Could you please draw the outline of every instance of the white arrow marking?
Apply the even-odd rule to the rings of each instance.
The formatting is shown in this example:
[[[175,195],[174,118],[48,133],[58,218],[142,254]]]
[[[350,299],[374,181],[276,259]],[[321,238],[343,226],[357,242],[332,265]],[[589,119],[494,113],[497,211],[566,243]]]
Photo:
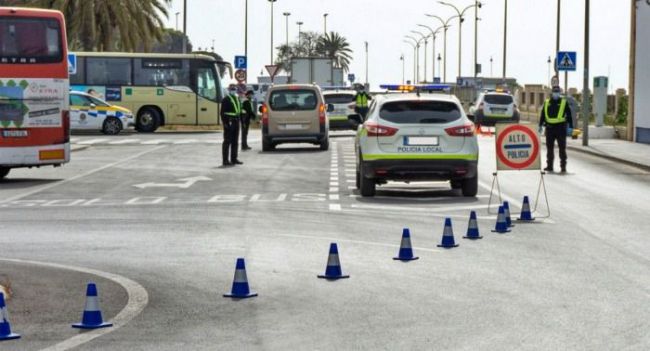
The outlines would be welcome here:
[[[135,187],[142,189],[154,187],[161,187],[172,188],[187,189],[199,181],[211,181],[212,179],[208,177],[202,176],[196,176],[198,177],[193,177],[181,179],[177,180],[185,183],[152,183],[152,182],[133,185]]]

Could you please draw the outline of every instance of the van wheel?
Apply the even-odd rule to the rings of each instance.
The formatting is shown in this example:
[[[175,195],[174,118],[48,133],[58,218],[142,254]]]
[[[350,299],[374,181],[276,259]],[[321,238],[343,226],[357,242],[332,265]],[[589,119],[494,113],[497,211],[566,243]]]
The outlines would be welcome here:
[[[152,133],[159,127],[161,119],[160,113],[154,108],[144,107],[146,108],[141,109],[137,117],[136,127],[139,132],[148,133]]]
[[[263,137],[262,144],[262,150],[265,152],[272,151],[275,147],[275,146],[268,137]]]
[[[475,177],[464,179],[462,182],[462,192],[463,196],[468,197],[474,197],[477,195],[478,189],[478,175],[474,176]]]
[[[361,167],[360,177],[360,192],[363,197],[374,197],[376,192],[376,183],[374,179],[367,178],[364,173],[363,171],[363,167]]]
[[[329,148],[329,140],[327,137],[320,142],[320,150],[323,151],[327,151]]]
[[[10,172],[10,168],[6,167],[0,167],[0,179],[2,179],[6,177],[9,173]]]
[[[104,124],[103,122],[102,132],[107,135],[116,135],[120,133],[123,128],[122,124],[120,120],[114,117],[110,117],[105,119]]]

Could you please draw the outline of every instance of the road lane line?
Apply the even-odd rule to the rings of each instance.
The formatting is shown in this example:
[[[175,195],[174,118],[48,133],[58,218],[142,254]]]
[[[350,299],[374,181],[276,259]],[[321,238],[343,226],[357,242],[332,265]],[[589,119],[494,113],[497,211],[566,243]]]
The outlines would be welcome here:
[[[107,144],[112,145],[117,145],[128,144],[132,144],[140,142],[140,140],[138,139],[124,139],[126,140],[122,140],[110,142]]]
[[[41,266],[51,268],[75,271],[87,274],[98,276],[111,281],[121,286],[126,290],[128,298],[126,306],[112,319],[107,321],[114,324],[112,328],[103,328],[85,332],[43,349],[40,351],[66,351],[77,347],[103,335],[110,333],[117,330],[125,325],[142,312],[148,303],[148,294],[146,290],[143,286],[136,282],[123,276],[93,269],[45,262],[18,259],[0,258],[0,261]]]
[[[38,188],[31,191],[8,198],[1,201],[0,200],[0,204],[8,203],[14,201],[24,198],[43,191],[48,190],[53,188],[73,181],[96,173],[123,163],[125,163],[144,155],[168,147],[166,146],[158,146],[158,147],[148,150],[139,153],[127,158],[98,168],[61,181]]]
[[[92,140],[87,140],[79,142],[76,144],[83,145],[90,145],[97,144],[103,142],[108,141],[108,139],[90,139]]]
[[[397,248],[401,245],[360,240],[346,239],[329,237],[319,236],[314,236],[291,234],[277,234],[277,236],[292,238],[305,239],[313,239],[325,241],[336,242],[344,242],[357,244],[377,246],[386,247]],[[428,248],[420,247],[411,247],[419,251],[423,251],[437,253],[441,252],[440,250]]]
[[[339,204],[330,204],[329,206],[329,210],[332,211],[341,211],[341,205]]]

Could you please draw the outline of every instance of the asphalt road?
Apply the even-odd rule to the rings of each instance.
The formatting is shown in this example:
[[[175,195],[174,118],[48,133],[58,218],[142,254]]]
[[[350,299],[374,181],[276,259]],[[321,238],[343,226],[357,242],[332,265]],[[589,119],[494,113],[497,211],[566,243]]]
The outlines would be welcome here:
[[[493,138],[481,137],[479,197],[466,199],[443,183],[390,184],[378,188],[377,198],[360,198],[354,187],[354,153],[351,133],[334,133],[331,150],[325,153],[310,145],[281,146],[276,153],[260,153],[259,136],[252,144],[254,150],[242,154],[243,167],[220,168],[220,134],[204,133],[155,135],[134,134],[115,137],[92,135],[77,136],[73,142],[89,147],[73,154],[73,161],[64,167],[12,171],[9,179],[0,183],[0,258],[46,262],[101,271],[132,280],[147,290],[146,307],[120,328],[79,345],[74,350],[280,349],[329,350],[339,349],[550,350],[647,350],[650,346],[650,242],[647,237],[650,219],[647,215],[650,173],[588,155],[569,153],[569,175],[546,175],[551,218],[530,224],[517,224],[509,234],[491,234],[495,219],[488,205],[495,166]],[[1,350],[39,350],[45,340],[55,345],[72,335],[61,318],[37,328],[34,316],[23,312],[26,305],[49,307],[47,303],[27,301],[39,297],[17,295],[8,303],[14,331],[23,333],[23,340],[0,343]],[[535,198],[540,176],[532,171],[499,174],[501,189],[517,214],[523,194]],[[221,297],[230,289],[237,257],[245,257],[251,288],[260,294],[255,299],[235,301]],[[352,278],[331,283],[315,278],[324,272],[330,242],[338,242],[342,268]],[[391,260],[397,253],[403,227],[410,228],[417,261],[402,263]],[[101,298],[109,320],[125,305],[124,291],[110,286]],[[477,210],[483,240],[470,242],[462,239],[470,210]],[[438,249],[445,217],[452,217],[458,247],[450,250]],[[0,274],[8,275],[16,292],[23,283],[18,269],[33,270],[33,265],[11,263],[11,270],[0,260]],[[60,284],[57,275],[39,275],[43,287]],[[545,201],[539,202],[539,217],[545,213]]]

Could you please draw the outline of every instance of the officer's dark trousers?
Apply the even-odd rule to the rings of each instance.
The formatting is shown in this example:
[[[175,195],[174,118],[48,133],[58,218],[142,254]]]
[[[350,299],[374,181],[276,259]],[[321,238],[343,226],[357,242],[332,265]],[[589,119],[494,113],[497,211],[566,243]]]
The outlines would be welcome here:
[[[241,142],[242,148],[248,148],[249,146],[247,142],[247,138],[250,124],[250,119],[247,115],[246,117],[242,117],[241,124]]]
[[[552,169],[554,161],[554,145],[557,140],[558,147],[559,147],[560,165],[562,169],[566,168],[567,158],[566,149],[567,127],[566,123],[562,123],[557,125],[547,125],[546,130],[547,161],[548,168]]]
[[[222,147],[222,153],[223,163],[233,162],[237,161],[238,149],[239,125],[239,119],[231,117],[222,118],[224,133],[224,139]],[[228,158],[230,155],[230,159]]]
[[[369,107],[357,107],[357,111],[362,118],[364,120],[365,120],[369,109],[367,108]]]

